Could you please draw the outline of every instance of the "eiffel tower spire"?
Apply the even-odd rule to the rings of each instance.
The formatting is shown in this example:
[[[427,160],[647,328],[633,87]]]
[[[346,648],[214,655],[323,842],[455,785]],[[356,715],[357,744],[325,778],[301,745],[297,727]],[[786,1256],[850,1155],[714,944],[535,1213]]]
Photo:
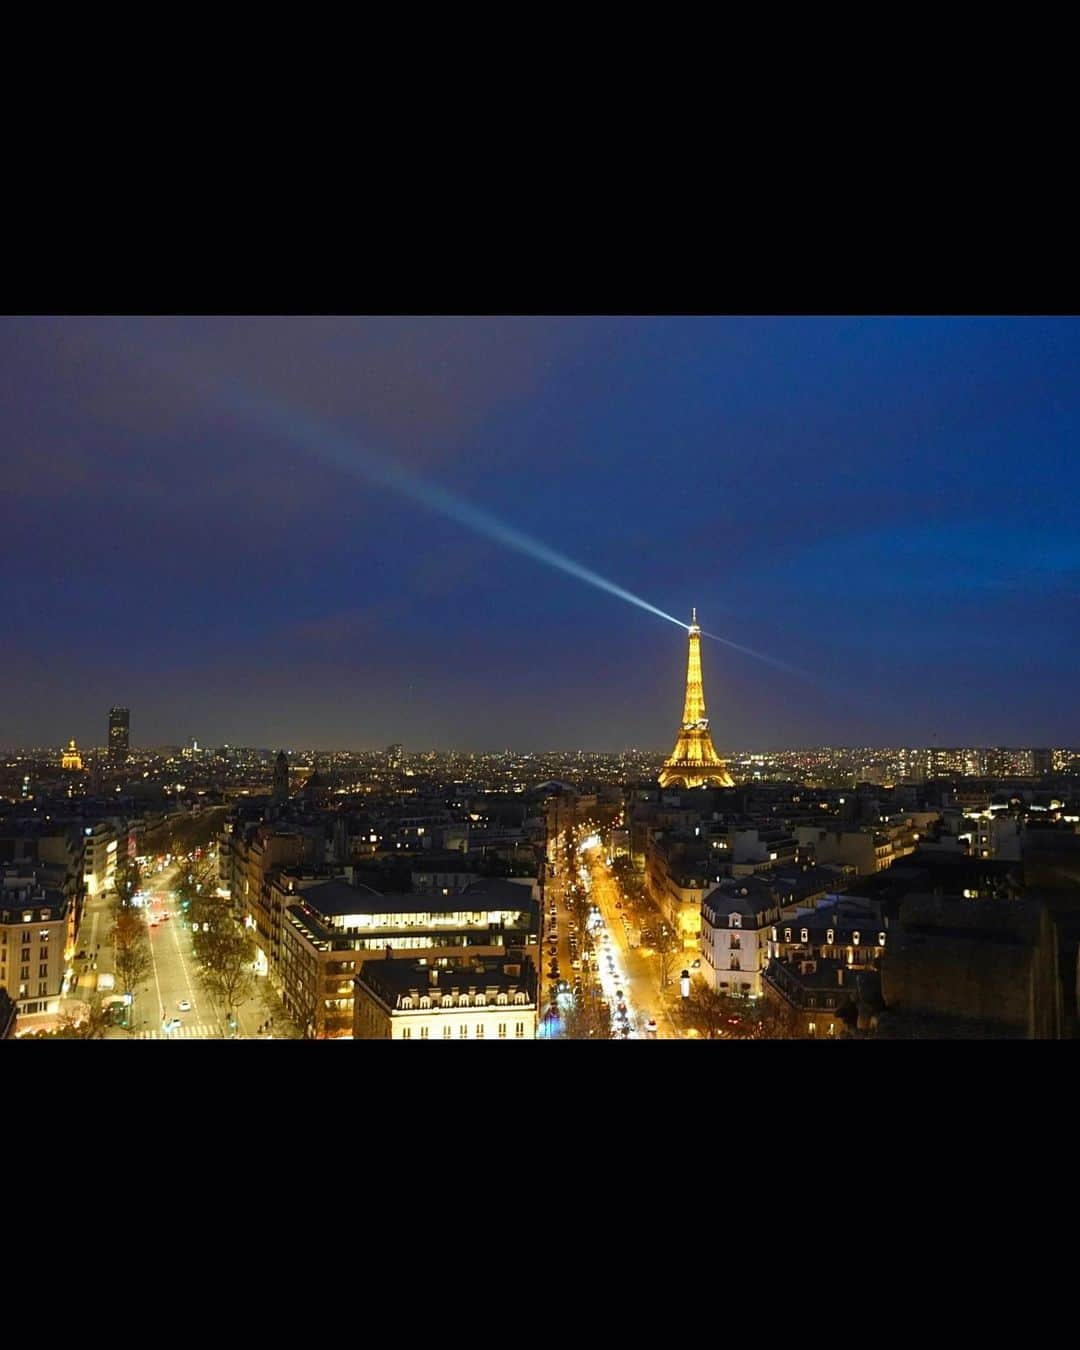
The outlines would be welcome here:
[[[688,788],[703,786],[735,786],[724,762],[713,746],[705,709],[700,654],[700,628],[694,607],[689,628],[689,647],[686,692],[682,725],[674,748],[659,776],[661,786],[682,786]]]

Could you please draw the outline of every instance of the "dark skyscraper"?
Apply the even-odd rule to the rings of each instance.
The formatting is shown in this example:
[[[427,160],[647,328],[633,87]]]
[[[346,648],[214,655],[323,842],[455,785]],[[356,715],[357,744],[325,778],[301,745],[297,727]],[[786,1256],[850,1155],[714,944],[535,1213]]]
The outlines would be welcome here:
[[[289,797],[289,771],[288,760],[284,750],[280,750],[276,760],[273,773],[272,800],[276,803],[284,803]]]
[[[130,715],[129,709],[125,707],[111,707],[109,715],[109,733],[108,744],[110,761],[116,764],[125,762],[129,749],[129,737]]]

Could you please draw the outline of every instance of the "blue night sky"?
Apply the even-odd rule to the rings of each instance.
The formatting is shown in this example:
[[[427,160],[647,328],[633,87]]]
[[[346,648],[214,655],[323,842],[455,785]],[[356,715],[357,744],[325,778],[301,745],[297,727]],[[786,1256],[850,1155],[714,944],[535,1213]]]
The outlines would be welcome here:
[[[0,319],[0,442],[4,450],[6,639],[0,689],[0,744],[103,743],[109,704],[131,705],[133,742],[366,747],[401,741],[409,748],[670,748],[681,712],[685,631],[435,512],[416,496],[440,488],[684,620],[695,603],[705,628],[799,669],[794,675],[712,642],[703,643],[707,705],[719,747],[746,749],[819,744],[1080,744],[1076,673],[1080,656],[1080,547],[1074,522],[1080,486],[1080,320],[1052,319],[624,318]]]

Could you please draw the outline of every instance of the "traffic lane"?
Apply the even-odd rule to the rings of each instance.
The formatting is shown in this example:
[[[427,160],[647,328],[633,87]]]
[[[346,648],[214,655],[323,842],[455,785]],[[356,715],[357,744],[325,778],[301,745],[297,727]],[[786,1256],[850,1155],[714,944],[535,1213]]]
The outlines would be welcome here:
[[[618,936],[613,936],[610,907],[604,904],[601,879],[590,865],[586,870],[588,888],[591,900],[599,907],[602,924],[593,931],[601,985],[612,1015],[615,1026],[620,1002],[626,1009],[631,1038],[640,1034],[638,1026],[639,1019],[632,984],[628,979],[624,950],[620,948]]]
[[[631,949],[626,938],[621,919],[624,910],[614,908],[617,901],[621,899],[620,889],[599,860],[590,869],[593,885],[593,892],[618,951],[617,961],[626,977],[625,992],[629,993],[632,1012],[641,1035],[655,1035],[659,1038],[667,1038],[666,1027],[670,1027],[672,1036],[676,1033],[656,988],[656,975],[646,957],[637,949]],[[650,1017],[657,1023],[657,1031],[649,1034],[647,1024]]]
[[[208,995],[199,985],[192,946],[192,935],[172,909],[174,898],[168,895],[166,902],[174,916],[150,928],[152,950],[157,966],[158,981],[166,1022],[176,1018],[182,1023],[218,1024],[219,1019]],[[179,1004],[186,1001],[192,1006],[186,1011],[181,1011]]]
[[[166,1022],[179,1015],[178,1002],[189,997],[185,979],[177,956],[176,941],[170,933],[175,921],[170,919],[149,928],[150,947],[155,966],[156,981],[154,987],[156,997],[160,1000],[159,1021]]]
[[[173,915],[175,900],[171,890],[171,884],[177,870],[174,866],[155,876],[147,894],[147,905],[143,908],[147,926],[147,934],[153,965],[148,985],[157,1005],[158,1016],[156,1020],[158,1025],[176,1015],[176,1004],[188,995],[178,972],[175,957],[175,940],[171,938],[170,931],[179,921]],[[154,1025],[154,1020],[148,1011],[146,1018],[149,1025]],[[167,919],[162,917],[166,912],[171,916]]]

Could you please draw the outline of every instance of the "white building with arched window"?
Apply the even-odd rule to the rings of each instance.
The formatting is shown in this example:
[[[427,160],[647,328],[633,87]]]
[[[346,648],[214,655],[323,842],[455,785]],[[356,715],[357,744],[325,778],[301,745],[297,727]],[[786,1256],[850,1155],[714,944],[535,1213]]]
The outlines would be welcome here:
[[[701,973],[709,985],[719,992],[736,996],[760,997],[762,993],[761,974],[768,961],[768,943],[772,924],[780,920],[780,901],[766,882],[755,876],[727,877],[706,894],[702,902],[700,939],[702,959]]]

